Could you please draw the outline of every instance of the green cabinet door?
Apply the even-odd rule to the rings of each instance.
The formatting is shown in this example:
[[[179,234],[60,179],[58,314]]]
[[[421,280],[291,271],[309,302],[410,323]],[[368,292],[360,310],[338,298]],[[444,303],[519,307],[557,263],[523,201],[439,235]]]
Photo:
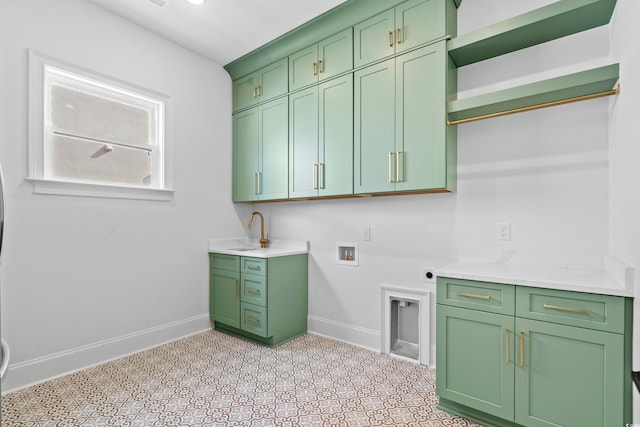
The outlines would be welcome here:
[[[210,270],[210,316],[211,320],[229,325],[233,327],[240,327],[240,309],[239,286],[240,273],[236,271],[217,269]]]
[[[408,51],[428,42],[446,36],[447,13],[455,15],[455,9],[448,9],[453,6],[444,0],[410,0],[394,8],[379,14],[354,26],[354,66],[359,67],[394,54]]]
[[[276,199],[286,199],[288,195],[288,98],[283,97],[233,115],[234,128],[233,151],[233,202]]]
[[[394,161],[392,154],[395,150],[395,59],[390,59],[358,71],[354,75],[354,193],[365,193],[391,191],[394,189],[391,166]]]
[[[522,359],[519,352],[516,367],[516,394],[515,421],[520,424],[533,427],[544,426],[587,427],[624,426],[624,387],[623,375],[629,375],[624,370],[623,335],[533,320],[517,318],[516,327],[519,350],[523,348]]]
[[[395,13],[393,8],[389,10],[377,15],[354,26],[354,67],[359,67],[394,54],[395,52]]]
[[[289,196],[293,198],[317,196],[318,188],[318,86],[289,95],[289,103]]]
[[[289,198],[344,195],[353,193],[353,85],[352,74],[324,82],[317,86],[290,95],[289,104]]]
[[[440,37],[445,36],[445,15],[447,2],[439,0],[409,0],[395,8],[396,49],[396,53],[400,53],[414,48],[422,44]]]
[[[317,43],[292,54],[289,57],[289,86],[291,91],[296,90],[317,82],[318,78],[318,45]]]
[[[288,93],[288,66],[287,57],[280,60],[244,77],[238,79],[233,82],[233,111],[238,111],[269,100],[275,97]]]
[[[260,108],[256,107],[239,113],[236,113],[233,117],[233,186],[232,193],[234,202],[258,200],[258,195],[257,187],[258,181],[257,176],[259,168],[260,126]]]
[[[293,91],[318,82],[324,80],[329,79],[353,68],[353,35],[352,28],[349,28],[310,46],[294,53],[289,56],[289,89]]]
[[[443,398],[507,420],[514,420],[514,362],[515,358],[514,347],[514,318],[510,316],[453,307],[437,304],[437,313],[436,356],[437,360],[436,381],[437,394]]]
[[[351,27],[343,31],[325,39],[318,43],[318,81],[330,79],[353,68],[353,32]]]
[[[260,128],[261,132],[260,139],[258,183],[257,187],[259,200],[272,200],[288,198],[288,97],[283,97],[260,106]]]
[[[324,82],[319,85],[319,131],[318,164],[318,196],[332,196],[353,194],[353,74],[348,75]]]
[[[396,81],[395,138],[396,144],[392,168],[392,179],[396,182],[395,191],[404,191],[439,189],[447,187],[447,161],[446,110],[446,50],[445,43],[441,42],[421,48],[396,58]]]

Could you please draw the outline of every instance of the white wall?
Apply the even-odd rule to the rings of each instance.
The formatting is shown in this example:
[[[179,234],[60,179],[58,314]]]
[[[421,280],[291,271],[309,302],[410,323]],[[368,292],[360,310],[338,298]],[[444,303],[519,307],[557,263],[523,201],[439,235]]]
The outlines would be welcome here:
[[[611,50],[613,62],[621,62],[620,79],[621,92],[612,107],[610,130],[610,247],[612,254],[636,267],[636,298],[634,302],[634,323],[633,370],[640,370],[640,220],[640,197],[639,193],[640,173],[640,130],[638,124],[638,114],[640,107],[640,54],[637,41],[640,37],[640,28],[637,21],[640,16],[640,3],[632,0],[618,0],[611,28]],[[640,425],[640,395],[634,389],[634,422]]]
[[[10,345],[12,357],[3,391],[164,341],[208,328],[208,278],[207,237],[242,233],[243,225],[230,201],[231,149],[231,82],[223,68],[82,0],[5,0],[0,18],[0,157],[6,177],[7,215],[6,251],[1,271],[2,291],[2,335]],[[27,177],[27,48],[173,97],[175,115],[173,121],[175,202],[170,203],[56,196],[34,195]]]
[[[603,255],[608,252],[609,195],[608,124],[609,98],[589,101],[458,126],[458,192],[450,194],[402,196],[370,199],[300,202],[256,206],[265,213],[273,237],[310,240],[311,244],[310,289],[310,326],[312,330],[376,349],[380,348],[380,284],[435,290],[434,286],[421,283],[421,266],[441,267],[461,256],[483,256],[496,260],[511,257],[512,262],[601,269]],[[459,69],[459,98],[478,93],[609,64],[609,34],[604,27]],[[506,0],[487,0],[482,2],[464,1],[459,11],[459,34],[549,3],[543,0],[527,2],[525,10],[521,2]],[[359,268],[335,264],[335,242],[357,242],[361,251]],[[497,222],[511,222],[511,241],[496,241]],[[371,227],[371,241],[361,241],[364,227]]]

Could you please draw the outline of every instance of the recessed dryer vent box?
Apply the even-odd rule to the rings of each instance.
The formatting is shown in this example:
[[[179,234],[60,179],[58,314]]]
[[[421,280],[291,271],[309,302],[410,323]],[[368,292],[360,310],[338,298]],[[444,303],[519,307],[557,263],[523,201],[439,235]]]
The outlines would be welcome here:
[[[358,266],[358,248],[356,243],[344,242],[337,242],[336,245],[336,253],[337,259],[335,263],[345,265]]]

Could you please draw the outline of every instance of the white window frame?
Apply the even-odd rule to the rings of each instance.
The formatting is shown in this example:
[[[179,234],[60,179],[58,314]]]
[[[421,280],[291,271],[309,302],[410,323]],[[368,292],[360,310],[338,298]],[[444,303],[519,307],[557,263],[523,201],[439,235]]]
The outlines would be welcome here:
[[[172,101],[170,97],[159,93],[63,62],[29,50],[29,175],[27,179],[33,183],[33,192],[39,194],[49,194],[165,201],[172,201],[174,195],[172,173],[172,160],[173,156],[171,124],[172,112]],[[158,122],[158,145],[146,150],[153,151],[153,181],[151,186],[137,186],[96,182],[50,179],[46,176],[45,165],[45,157],[49,141],[53,138],[53,129],[48,121],[49,109],[46,105],[47,73],[56,75],[60,78],[77,78],[80,84],[85,84],[91,89],[88,93],[97,94],[102,90],[109,90],[112,96],[115,90],[127,95],[134,94],[143,102],[147,100],[160,103]],[[56,134],[65,134],[65,129],[56,129]],[[97,142],[121,144],[115,141],[100,141]]]

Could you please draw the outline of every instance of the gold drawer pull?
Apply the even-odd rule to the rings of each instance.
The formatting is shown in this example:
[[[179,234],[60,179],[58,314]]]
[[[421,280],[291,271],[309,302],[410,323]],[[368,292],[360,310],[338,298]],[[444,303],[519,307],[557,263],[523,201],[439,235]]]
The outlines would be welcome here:
[[[521,331],[520,334],[519,347],[520,351],[519,366],[522,367],[524,366],[524,332]]]
[[[458,296],[466,297],[470,298],[486,300],[490,300],[491,298],[491,296],[487,295],[480,295],[467,293],[458,291],[456,294]]]
[[[393,47],[393,39],[394,35],[392,31],[389,31],[389,46],[392,47]]]
[[[569,312],[576,313],[587,314],[587,315],[591,312],[587,309],[580,309],[576,308],[559,306],[545,303],[543,305],[544,308],[556,310]]]
[[[506,343],[505,350],[505,362],[508,364],[510,360],[510,343],[509,341],[510,331],[509,329],[505,329],[505,339]]]
[[[256,289],[252,288],[246,288],[246,291],[249,293],[256,295],[260,295],[260,291]]]
[[[250,322],[257,324],[261,323],[259,321],[259,320],[253,317],[249,316],[245,316],[245,321]]]

